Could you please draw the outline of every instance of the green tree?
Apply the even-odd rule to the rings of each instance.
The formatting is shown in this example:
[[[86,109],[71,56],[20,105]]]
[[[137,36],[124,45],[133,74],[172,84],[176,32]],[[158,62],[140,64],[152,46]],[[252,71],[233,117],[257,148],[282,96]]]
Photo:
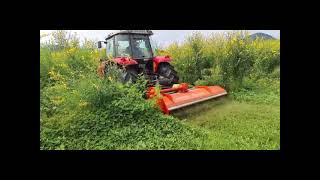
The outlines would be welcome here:
[[[53,45],[55,50],[59,50],[71,48],[76,48],[80,47],[80,41],[78,35],[77,37],[77,33],[72,33],[68,31],[64,30],[55,30],[57,31],[53,31],[52,34],[51,44]]]

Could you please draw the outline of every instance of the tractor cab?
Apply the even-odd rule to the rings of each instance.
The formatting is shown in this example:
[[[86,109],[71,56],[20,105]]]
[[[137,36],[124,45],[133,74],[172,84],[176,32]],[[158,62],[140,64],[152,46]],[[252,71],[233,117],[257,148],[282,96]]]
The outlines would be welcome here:
[[[108,35],[105,42],[106,46],[106,50],[107,56],[115,58],[124,57],[128,57],[135,60],[143,60],[145,61],[150,60],[153,58],[153,54],[151,46],[149,36],[153,35],[152,31],[148,30],[122,30]],[[99,48],[101,48],[101,41],[99,41]]]

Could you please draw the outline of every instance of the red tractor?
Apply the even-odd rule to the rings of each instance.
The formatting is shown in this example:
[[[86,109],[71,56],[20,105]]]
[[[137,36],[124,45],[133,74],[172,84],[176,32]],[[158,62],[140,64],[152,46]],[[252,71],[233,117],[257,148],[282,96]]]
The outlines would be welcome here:
[[[129,81],[135,82],[137,77],[140,73],[144,74],[148,81],[150,86],[154,86],[157,81],[163,88],[167,88],[179,82],[179,78],[177,73],[174,68],[170,63],[172,59],[168,56],[154,56],[151,45],[150,41],[149,36],[153,34],[151,30],[123,30],[115,33],[110,34],[106,39],[106,41],[99,41],[98,45],[100,49],[102,46],[101,42],[104,42],[106,45],[107,56],[111,57],[113,63],[117,64],[119,67],[124,69],[123,80],[125,83]],[[102,60],[99,73],[102,77],[108,69],[106,65],[109,61]]]
[[[102,48],[102,42],[106,43],[106,54],[111,61],[101,59],[101,63],[98,69],[98,74],[103,78],[107,71],[110,63],[116,64],[118,67],[123,69],[122,81],[125,83],[129,81],[135,82],[137,78],[138,74],[142,73],[148,80],[149,88],[147,92],[147,98],[157,98],[159,106],[164,113],[169,114],[170,111],[197,103],[228,94],[224,89],[219,86],[196,86],[193,88],[189,89],[188,84],[184,83],[179,84],[179,77],[173,66],[170,63],[172,60],[170,56],[154,56],[149,38],[153,33],[149,30],[123,30],[110,34],[105,41],[98,41],[98,47]],[[157,94],[154,87],[156,83],[160,84],[162,89],[160,97]]]

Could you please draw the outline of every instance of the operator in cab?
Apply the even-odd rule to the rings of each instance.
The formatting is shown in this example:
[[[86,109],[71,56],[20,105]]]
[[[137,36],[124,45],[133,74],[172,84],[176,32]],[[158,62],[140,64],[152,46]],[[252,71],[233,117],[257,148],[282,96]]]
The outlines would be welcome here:
[[[136,41],[132,41],[132,51],[133,51],[132,53],[133,57],[144,57],[144,53],[142,52],[140,46],[139,48],[139,43]],[[126,49],[126,53],[129,54],[130,54],[130,47],[129,45]]]

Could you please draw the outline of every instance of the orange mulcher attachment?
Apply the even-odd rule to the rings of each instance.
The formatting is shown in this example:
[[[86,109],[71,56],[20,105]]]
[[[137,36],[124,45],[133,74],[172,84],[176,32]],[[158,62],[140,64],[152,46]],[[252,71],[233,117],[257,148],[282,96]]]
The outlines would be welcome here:
[[[227,95],[227,91],[219,86],[195,86],[195,88],[188,89],[188,84],[184,83],[182,83],[177,86],[172,88],[160,90],[160,96],[156,94],[156,90],[155,87],[150,87],[147,92],[147,95],[148,99],[154,98],[155,97],[157,98],[157,102],[160,108],[165,114],[169,114],[170,112],[171,111],[177,109],[194,104],[222,96]]]

